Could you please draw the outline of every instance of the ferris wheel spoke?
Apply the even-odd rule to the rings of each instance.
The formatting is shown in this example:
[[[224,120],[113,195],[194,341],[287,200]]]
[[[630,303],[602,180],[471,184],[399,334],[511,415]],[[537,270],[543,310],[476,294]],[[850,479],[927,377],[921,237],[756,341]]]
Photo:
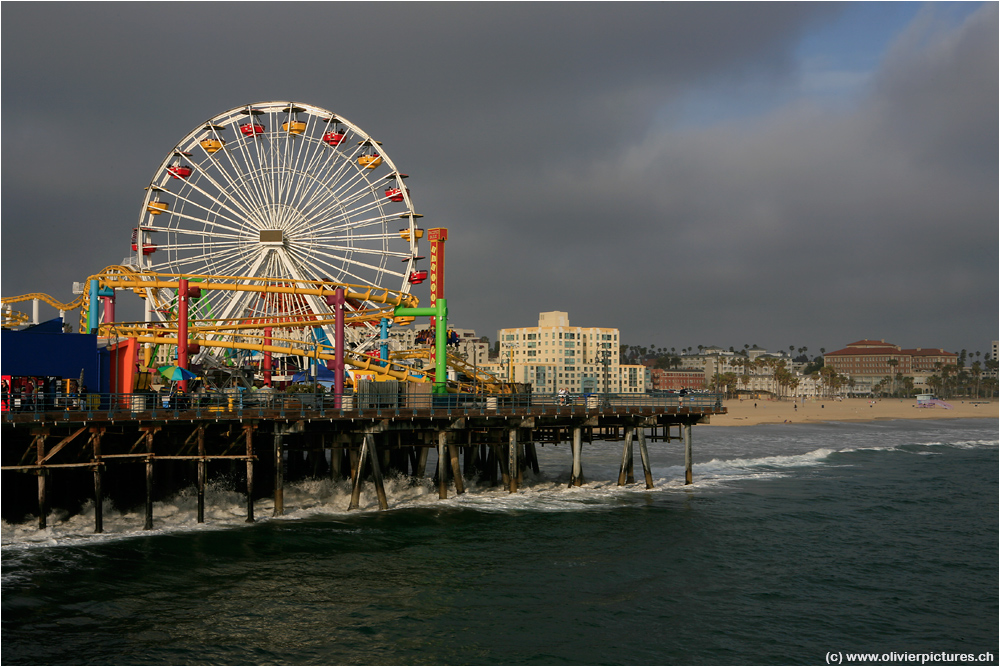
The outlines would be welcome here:
[[[382,225],[385,229],[390,218],[386,217],[373,217],[359,220],[344,216],[338,216],[338,218],[323,221],[323,226],[315,232],[317,236],[329,234],[339,235],[345,232],[349,232],[356,229],[361,229],[377,225]],[[386,233],[388,236],[388,229]]]
[[[399,233],[352,234],[348,237],[342,234],[330,233],[323,232],[314,234],[309,237],[310,243],[329,244],[338,242],[347,238],[354,241],[387,241],[399,238]],[[408,252],[396,252],[391,254],[395,256],[409,256]]]
[[[173,233],[179,233],[199,235],[204,235],[206,230],[210,230],[212,234],[219,234],[221,238],[233,238],[240,239],[245,238],[246,233],[245,230],[234,228],[229,225],[220,223],[216,220],[191,215],[178,211],[172,212],[172,216],[171,224],[180,221],[194,222],[202,226],[200,229],[189,229],[178,225],[162,228],[157,228],[156,231],[167,231]],[[226,232],[232,232],[228,235]]]
[[[221,160],[216,160],[217,167],[230,185],[230,189],[235,193],[239,193],[246,206],[258,209],[266,205],[263,193],[259,188],[259,184],[250,175],[254,170],[246,160],[247,152],[245,148],[246,138],[238,138],[236,147],[240,150],[228,149],[223,151],[229,167],[233,173],[229,172]],[[243,156],[246,168],[237,160],[237,156]],[[236,131],[239,132],[238,123],[235,123]]]
[[[253,158],[254,153],[257,149],[257,139],[259,135],[255,134],[250,138],[243,137],[239,139],[237,145],[238,153],[242,158],[242,163],[247,166],[245,170],[236,160],[232,158],[231,163],[247,189],[255,195],[259,207],[265,207],[270,201],[264,189],[264,184],[255,178],[251,178],[251,174],[259,171],[259,168],[253,168],[252,165],[261,165],[259,158],[259,150],[256,154],[258,159]],[[254,151],[248,149],[248,142],[254,142]],[[256,123],[255,119],[250,115],[250,123]]]
[[[353,254],[361,254],[361,249],[353,248],[347,257],[339,256],[328,253],[320,252],[314,252],[311,257],[320,262],[324,257],[335,262],[341,262],[344,266],[348,265],[369,270],[378,274],[385,273],[393,274],[402,277],[403,273],[390,270],[383,266],[378,266],[365,262],[360,261],[353,258]],[[328,266],[335,266],[333,263],[324,261]],[[363,278],[361,282],[366,282]]]
[[[168,231],[170,234],[203,237],[207,235],[206,229],[188,229],[180,227],[168,228],[161,231]],[[236,234],[226,233],[222,233],[212,228],[211,233],[212,237],[218,239],[231,239],[235,242],[244,241],[246,236]],[[203,223],[206,227],[213,226],[203,219],[185,216],[186,219]]]
[[[358,176],[346,182],[338,184],[338,188],[315,189],[302,197],[296,206],[308,218],[323,217],[324,213],[316,213],[324,211],[334,210],[342,207],[344,203],[345,193],[349,193],[358,180]],[[374,189],[365,186],[357,195],[353,195],[348,199],[351,201],[366,194],[374,194]],[[365,183],[362,178],[361,183]]]
[[[237,218],[232,218],[223,215],[218,211],[205,206],[202,202],[193,199],[185,194],[179,193],[175,195],[175,199],[205,212],[205,214],[214,216],[238,226],[236,227],[221,226],[229,229],[237,233],[241,233],[244,223],[249,221],[247,216],[243,216],[226,206],[216,198],[213,197],[206,192],[192,184],[188,184],[191,189],[200,193],[223,209],[233,214]],[[179,209],[171,212],[171,217],[186,217],[192,220],[210,222],[205,218],[200,218],[193,216],[179,213]]]
[[[199,176],[207,181],[219,195],[224,195],[226,202],[231,202],[231,206],[218,197],[195,185],[195,181],[189,181],[189,185],[221,208],[228,210],[235,216],[250,217],[251,211],[242,199],[230,194],[239,191],[232,187],[230,178],[224,179],[231,183],[229,191],[198,163],[194,162],[194,166]],[[221,170],[224,176],[229,177],[228,173]]]
[[[341,195],[334,199],[327,202],[325,206],[321,208],[316,207],[309,211],[310,217],[321,218],[330,216],[333,211],[340,215],[349,215],[355,213],[356,204],[367,200],[366,204],[359,209],[381,207],[381,203],[377,189],[373,184],[365,183],[363,187],[359,187],[355,190]]]
[[[368,281],[363,277],[349,270],[348,266],[349,262],[343,258],[336,258],[340,265],[329,264],[328,262],[320,261],[318,256],[306,258],[300,258],[293,255],[293,259],[300,261],[306,266],[312,269],[321,275],[324,272],[332,272],[334,279],[338,282],[354,284],[366,284]]]
[[[407,254],[387,251],[381,248],[358,246],[350,246],[344,245],[340,246],[323,244],[319,245],[312,249],[312,254],[319,256],[337,257],[334,251],[340,250],[346,253],[364,255],[374,255],[389,258],[396,258],[401,260],[405,260],[411,257]]]
[[[200,242],[202,243],[185,243],[181,244],[175,243],[171,243],[171,249],[175,251],[206,250],[210,250],[214,253],[219,254],[224,253],[231,254],[234,250],[239,248],[239,243],[233,243]]]

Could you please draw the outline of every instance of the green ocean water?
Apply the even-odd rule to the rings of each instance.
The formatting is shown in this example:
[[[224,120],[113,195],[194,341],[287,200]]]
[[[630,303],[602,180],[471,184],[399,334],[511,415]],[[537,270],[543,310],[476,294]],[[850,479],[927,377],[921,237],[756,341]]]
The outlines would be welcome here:
[[[89,535],[92,518],[65,519],[39,534],[30,524],[2,526],[2,661],[7,664],[823,664],[829,652],[949,652],[998,655],[998,425],[989,419],[932,422],[695,428],[695,485],[682,486],[682,455],[677,443],[651,443],[655,489],[615,486],[622,443],[593,444],[585,454],[586,487],[568,488],[569,454],[566,447],[539,449],[542,472],[515,496],[487,487],[441,502],[429,483],[413,486],[399,479],[389,485],[391,511],[378,512],[367,495],[361,512],[346,513],[347,489],[324,481],[305,482],[286,493],[286,517],[244,524],[240,495],[221,489],[213,495],[207,524],[195,525],[190,493],[157,505],[157,530],[144,533],[138,515],[107,513],[105,535]]]

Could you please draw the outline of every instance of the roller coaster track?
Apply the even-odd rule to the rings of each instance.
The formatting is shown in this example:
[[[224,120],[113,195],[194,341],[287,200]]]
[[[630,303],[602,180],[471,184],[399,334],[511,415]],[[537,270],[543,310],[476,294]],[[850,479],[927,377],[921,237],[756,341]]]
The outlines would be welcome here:
[[[394,318],[393,311],[396,307],[414,308],[419,304],[416,297],[389,289],[321,281],[293,281],[260,277],[170,274],[137,271],[127,266],[111,265],[86,280],[97,279],[100,286],[119,290],[130,289],[142,297],[151,299],[153,308],[167,310],[182,278],[192,281],[200,289],[328,297],[338,288],[343,288],[346,300],[381,305],[379,307],[345,313],[345,325],[375,321],[385,318],[396,319],[397,323],[409,318]],[[334,348],[328,344],[271,336],[268,344],[263,335],[264,328],[281,329],[332,326],[335,320],[327,315],[274,315],[245,318],[189,320],[189,340],[204,347],[284,354],[327,361],[335,359]],[[175,319],[154,323],[105,323],[99,325],[98,334],[103,337],[121,337],[134,338],[141,343],[177,345],[179,341]],[[429,383],[434,381],[434,373],[376,358],[359,352],[345,351],[344,362],[358,370],[399,381]],[[448,355],[448,365],[473,379],[475,384],[448,382],[448,392],[510,393],[510,385],[452,355]],[[35,293],[1,299],[4,305],[38,299],[60,310],[81,309],[81,331],[86,331],[90,302],[90,289],[69,303],[63,303],[46,294]],[[12,311],[4,312],[4,326],[15,326],[30,319],[23,313]],[[392,353],[395,359],[430,358],[430,349]]]
[[[321,343],[305,344],[300,340],[277,337],[271,337],[268,344],[261,334],[243,334],[241,340],[215,340],[195,338],[192,342],[208,347],[256,352],[267,352],[304,357],[321,361],[335,360],[335,348]],[[434,373],[387,361],[357,352],[345,351],[344,362],[360,371],[373,374],[377,377],[407,382],[434,383]],[[142,326],[114,326],[114,335],[135,339],[140,343],[177,345],[179,341],[176,330],[160,328],[152,329],[146,327]],[[448,392],[453,393],[509,393],[510,389],[495,379],[488,381],[484,378],[479,386],[467,383],[448,382]],[[466,366],[461,360],[449,355],[449,363],[454,360],[459,371]],[[426,351],[416,351],[410,358],[427,357]]]
[[[488,393],[508,393],[512,391],[512,385],[502,381],[492,374],[469,363],[465,360],[449,353],[447,357],[447,365],[473,379],[475,386],[478,386],[480,391],[484,391]],[[432,356],[432,350],[428,349],[412,350],[390,352],[390,359],[412,359],[416,358],[427,359]]]

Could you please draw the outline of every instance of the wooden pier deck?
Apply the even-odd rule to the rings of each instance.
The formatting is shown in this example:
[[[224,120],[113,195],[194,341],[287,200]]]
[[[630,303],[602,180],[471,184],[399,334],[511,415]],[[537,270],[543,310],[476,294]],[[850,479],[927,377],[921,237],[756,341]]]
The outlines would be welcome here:
[[[136,479],[135,469],[141,466],[145,484],[146,529],[153,528],[153,499],[166,483],[157,473],[171,467],[170,484],[183,483],[190,477],[198,492],[198,521],[204,521],[204,492],[210,466],[245,469],[248,521],[254,521],[254,497],[273,493],[275,515],[282,514],[284,477],[292,451],[324,463],[324,474],[352,479],[351,509],[357,508],[363,482],[373,483],[382,509],[389,508],[382,481],[384,473],[424,476],[429,449],[436,448],[439,498],[446,498],[450,487],[463,494],[465,477],[486,480],[516,493],[528,466],[538,471],[535,443],[570,443],[572,454],[571,485],[583,485],[583,443],[599,439],[624,440],[619,484],[633,483],[633,442],[638,443],[647,487],[653,487],[645,438],[648,429],[653,439],[682,439],[685,448],[686,482],[691,482],[691,428],[725,412],[718,395],[595,397],[563,405],[557,397],[426,396],[416,401],[365,402],[362,397],[344,397],[339,401],[310,395],[249,403],[237,397],[217,396],[194,405],[163,406],[147,397],[117,395],[65,401],[63,405],[24,405],[22,411],[2,413],[2,470],[7,484],[15,473],[37,476],[38,527],[45,528],[50,491],[66,481],[71,470],[92,472],[96,532],[102,532],[103,491],[109,471]],[[24,481],[15,485],[21,494],[27,491]]]

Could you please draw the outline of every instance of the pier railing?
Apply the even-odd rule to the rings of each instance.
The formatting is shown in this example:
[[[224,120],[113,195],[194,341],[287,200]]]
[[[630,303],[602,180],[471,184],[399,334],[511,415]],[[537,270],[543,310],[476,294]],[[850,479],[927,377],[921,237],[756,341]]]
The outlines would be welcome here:
[[[313,418],[407,416],[429,412],[451,415],[528,414],[536,413],[557,414],[621,413],[673,411],[677,409],[721,409],[722,394],[690,393],[686,395],[662,393],[565,395],[529,393],[509,394],[379,394],[350,392],[338,395],[328,392],[306,393],[288,393],[263,391],[194,392],[190,394],[141,393],[123,394],[1,394],[2,422],[72,422],[104,420],[237,419]]]

